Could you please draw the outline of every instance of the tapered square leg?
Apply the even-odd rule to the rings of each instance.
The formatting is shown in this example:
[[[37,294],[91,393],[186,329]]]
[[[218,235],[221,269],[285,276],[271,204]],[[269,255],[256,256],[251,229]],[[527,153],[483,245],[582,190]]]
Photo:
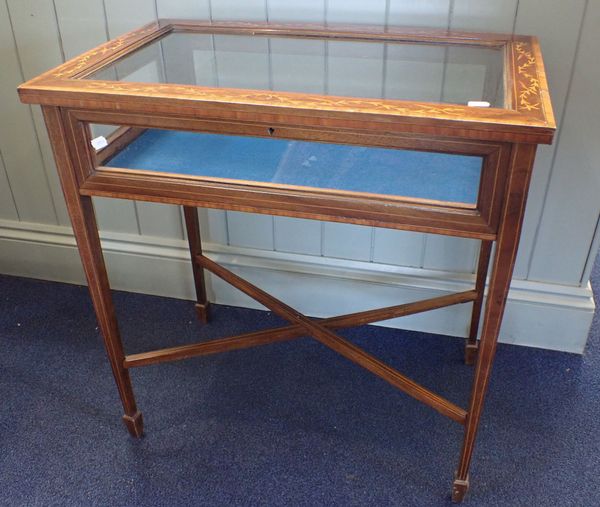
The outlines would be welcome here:
[[[460,500],[468,488],[469,478],[468,474],[481,415],[494,359],[501,324],[516,258],[526,199],[535,153],[535,145],[516,145],[511,155],[511,166],[506,199],[503,207],[489,287],[485,313],[467,416],[463,443],[453,488],[453,499]]]
[[[131,436],[138,438],[143,437],[143,418],[142,413],[138,411],[133,416],[124,415],[122,419]]]
[[[187,236],[191,259],[197,299],[195,307],[198,318],[203,324],[208,323],[210,318],[210,305],[207,298],[204,269],[196,263],[196,257],[202,254],[202,248],[199,221],[196,207],[183,206]]]
[[[466,480],[455,479],[453,484],[452,491],[452,503],[458,503],[462,502],[469,488],[469,479],[468,474]]]
[[[137,438],[143,434],[142,414],[137,409],[130,378],[129,372],[124,366],[124,352],[113,304],[108,277],[105,265],[92,201],[91,197],[80,195],[77,175],[89,170],[80,159],[72,157],[67,147],[81,145],[83,141],[75,134],[77,130],[67,115],[63,116],[58,108],[44,106],[43,111],[49,135],[51,140],[62,188],[82,263],[88,284],[90,294],[110,364],[117,386],[125,414],[123,418],[131,434]]]
[[[195,306],[196,311],[197,315],[198,318],[201,323],[206,324],[209,322],[210,318],[210,304],[208,301],[204,304],[197,303]]]
[[[473,305],[469,335],[466,342],[465,351],[465,364],[470,365],[474,365],[477,357],[478,345],[477,339],[478,337],[479,325],[482,307],[487,276],[493,242],[489,241],[483,240],[480,247],[479,258],[476,276],[476,282],[475,289],[477,293],[477,298]]]
[[[471,366],[475,364],[477,356],[478,350],[478,346],[476,342],[474,343],[467,343],[465,347],[465,364]]]

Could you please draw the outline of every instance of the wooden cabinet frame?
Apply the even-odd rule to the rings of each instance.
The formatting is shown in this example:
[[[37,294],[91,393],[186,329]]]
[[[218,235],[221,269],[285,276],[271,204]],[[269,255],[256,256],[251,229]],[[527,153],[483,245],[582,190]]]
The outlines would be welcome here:
[[[132,436],[143,435],[142,415],[137,409],[129,375],[129,368],[292,339],[307,334],[465,427],[463,445],[452,491],[453,501],[461,501],[469,487],[468,471],[516,255],[536,146],[552,141],[555,127],[539,45],[534,37],[390,28],[224,23],[162,20],[114,39],[18,87],[22,101],[42,106],[62,186],[92,298],[125,413],[124,420]],[[152,84],[84,79],[102,68],[172,31],[388,42],[408,42],[501,47],[504,55],[505,108],[473,108],[462,105],[359,98],[170,84]],[[203,255],[195,207],[217,208],[367,225],[481,239],[481,250],[474,289],[418,302],[317,320],[310,319]],[[148,128],[170,129],[476,155],[484,158],[477,204],[471,205],[362,193],[200,177],[105,167],[104,162]],[[201,321],[209,321],[209,307],[204,282],[204,269],[225,280],[289,321],[289,326],[206,342],[129,355],[124,352],[115,316],[91,196],[102,196],[183,205],[197,295],[196,307]],[[424,388],[332,332],[338,328],[354,326],[471,301],[474,305],[465,361],[476,366],[470,402],[466,410]],[[121,126],[109,139],[109,145],[98,153],[90,147],[90,122]],[[480,340],[477,336],[493,242],[496,242]]]
[[[97,112],[86,110],[65,110],[65,122],[73,134],[79,162],[78,182],[84,195],[95,195],[232,210],[283,215],[306,218],[437,233],[442,229],[449,235],[489,239],[494,239],[497,228],[510,154],[510,143],[479,142],[399,135],[376,136],[362,132],[342,133],[338,130],[287,127],[275,128],[256,123],[224,122],[168,116],[152,117],[137,114]],[[477,205],[344,191],[291,186],[269,183],[186,176],[125,168],[104,167],[100,164],[108,155],[100,151],[96,157],[89,147],[92,140],[88,123],[126,125],[118,135],[130,138],[139,135],[147,128],[167,128],[180,130],[340,143],[482,156],[483,162]],[[105,150],[112,156],[118,148],[112,149],[112,145],[124,146],[116,136]]]

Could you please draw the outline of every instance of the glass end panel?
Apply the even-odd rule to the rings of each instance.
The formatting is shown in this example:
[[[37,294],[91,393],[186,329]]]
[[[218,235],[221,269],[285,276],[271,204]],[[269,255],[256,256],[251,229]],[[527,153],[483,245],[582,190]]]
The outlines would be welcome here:
[[[92,126],[92,132],[111,132],[108,138],[108,146],[98,151],[98,163],[102,166],[183,175],[198,178],[214,178],[231,181],[292,186],[438,201],[460,203],[472,208],[477,202],[483,159],[477,156],[288,140],[166,130]]]
[[[169,83],[216,87],[237,88],[370,98],[466,104],[470,101],[488,102],[491,107],[504,107],[503,72],[503,52],[501,47],[466,46],[462,45],[320,39],[316,38],[251,36],[184,32],[172,32],[87,77],[87,79],[152,83]]]

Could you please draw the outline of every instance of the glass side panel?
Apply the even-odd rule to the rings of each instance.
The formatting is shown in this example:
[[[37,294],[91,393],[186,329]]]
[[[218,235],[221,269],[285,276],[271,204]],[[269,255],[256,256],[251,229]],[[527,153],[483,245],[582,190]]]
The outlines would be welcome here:
[[[392,99],[465,104],[469,101],[486,101],[493,107],[504,107],[503,74],[503,52],[501,48],[491,47],[432,44],[370,42],[306,38],[276,37],[172,32],[89,76],[88,79],[128,81],[150,83],[170,83],[206,86],[295,92],[383,99]]]
[[[476,205],[483,157],[310,142],[148,129],[103,165],[110,167],[137,169],[168,173],[328,189],[371,193]]]

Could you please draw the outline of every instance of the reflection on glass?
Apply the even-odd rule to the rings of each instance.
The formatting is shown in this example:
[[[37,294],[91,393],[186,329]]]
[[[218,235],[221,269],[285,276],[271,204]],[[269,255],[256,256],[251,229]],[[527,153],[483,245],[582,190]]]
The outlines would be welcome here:
[[[227,179],[369,193],[462,203],[474,205],[477,200],[483,158],[474,156],[355,146],[266,138],[260,138],[148,129],[104,165],[106,166]]]
[[[365,42],[300,38],[205,34],[173,32],[91,75],[88,79],[115,80],[154,83],[170,83],[206,86],[283,91],[332,95],[465,104],[469,101],[487,101],[494,107],[504,107],[503,92],[503,54],[500,48],[433,44]]]

